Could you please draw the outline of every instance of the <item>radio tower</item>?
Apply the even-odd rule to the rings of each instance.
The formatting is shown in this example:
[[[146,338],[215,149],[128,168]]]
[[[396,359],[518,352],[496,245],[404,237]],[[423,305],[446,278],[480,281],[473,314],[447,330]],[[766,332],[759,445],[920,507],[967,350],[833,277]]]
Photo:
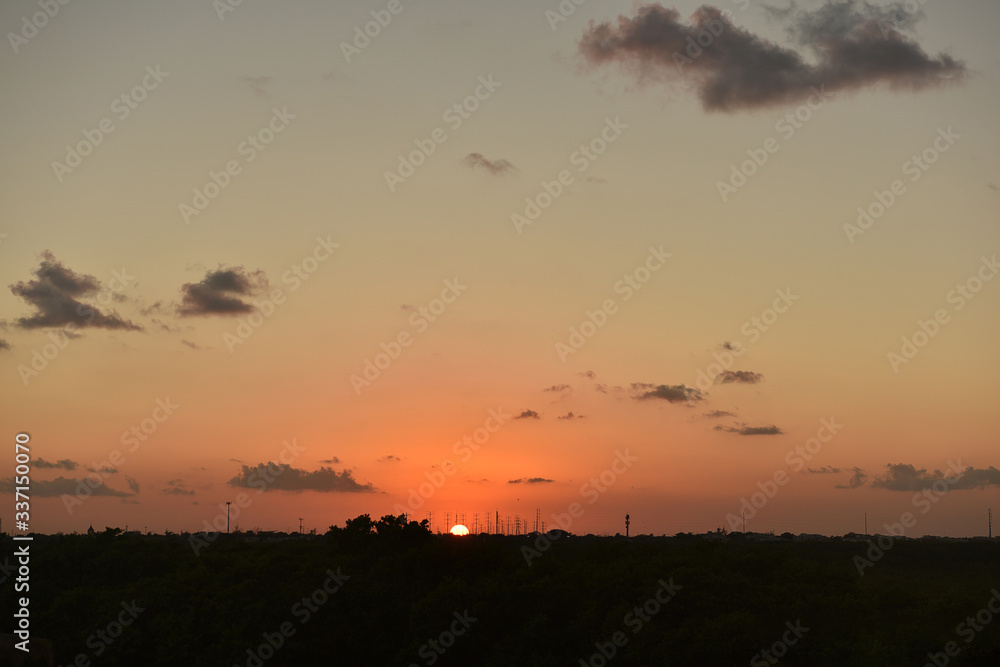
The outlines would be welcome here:
[[[536,508],[536,515],[534,528],[534,532],[538,532],[539,531],[540,519],[540,508]]]

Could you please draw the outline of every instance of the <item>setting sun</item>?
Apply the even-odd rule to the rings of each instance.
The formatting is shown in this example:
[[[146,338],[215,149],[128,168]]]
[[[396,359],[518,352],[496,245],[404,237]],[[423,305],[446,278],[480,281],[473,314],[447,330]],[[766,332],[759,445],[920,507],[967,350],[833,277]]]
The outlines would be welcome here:
[[[450,534],[460,536],[464,536],[469,535],[470,531],[465,525],[457,524],[450,529]]]

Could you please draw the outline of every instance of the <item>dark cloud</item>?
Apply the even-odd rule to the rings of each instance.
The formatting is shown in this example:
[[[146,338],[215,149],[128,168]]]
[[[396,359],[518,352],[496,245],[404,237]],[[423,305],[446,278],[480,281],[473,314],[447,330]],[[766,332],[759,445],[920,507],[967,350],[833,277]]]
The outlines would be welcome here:
[[[489,160],[480,153],[469,153],[461,162],[466,166],[473,169],[480,168],[485,170],[492,175],[504,175],[510,173],[516,172],[517,168],[511,163],[505,159]]]
[[[243,76],[239,79],[251,88],[256,95],[269,100],[270,94],[266,87],[272,81],[271,77],[267,76]]]
[[[528,484],[553,483],[555,480],[539,477],[533,477],[531,478],[523,478],[510,480],[506,483],[511,484],[522,484],[520,483]]]
[[[558,419],[563,420],[583,419],[587,417],[584,415],[577,415],[571,411],[564,415],[557,417]]]
[[[583,371],[578,374],[582,376],[583,377],[585,377],[589,379],[596,379],[597,375],[594,371],[590,370],[586,370],[588,371]]]
[[[571,392],[572,390],[571,386],[567,384],[557,384],[543,389],[542,391],[547,392]]]
[[[324,464],[341,464],[341,460],[337,457],[335,456],[329,459],[319,461],[319,463]]]
[[[923,468],[917,469],[912,464],[887,464],[885,472],[873,478],[870,487],[895,491],[920,491],[930,488],[937,482],[945,481],[950,489],[959,490],[982,489],[992,487],[1000,487],[1000,470],[992,466],[982,469],[966,466],[958,476],[952,470],[946,473],[935,469],[932,474]]]
[[[64,469],[68,471],[74,470],[80,465],[76,462],[68,459],[64,459],[54,462],[50,462],[40,458],[38,458],[31,463],[33,467],[41,469]]]
[[[166,495],[173,495],[192,496],[196,493],[193,490],[176,487],[169,487],[161,490],[161,494]]]
[[[831,474],[845,472],[845,469],[837,467],[832,467],[825,466],[816,469],[812,468],[806,468],[807,472],[811,474]]]
[[[254,307],[249,303],[245,302],[243,298],[255,296],[267,287],[267,279],[262,271],[248,272],[242,266],[228,269],[222,268],[208,272],[203,280],[197,283],[188,283],[182,286],[182,302],[177,313],[182,316],[221,315],[239,315],[254,312]]]
[[[399,462],[403,460],[403,459],[397,456],[393,455],[386,455],[376,460],[379,462]]]
[[[137,480],[131,476],[125,475],[126,481],[131,491],[137,495],[140,491],[140,486]]]
[[[766,426],[753,427],[745,425],[727,426],[717,425],[714,430],[729,432],[745,436],[766,435],[779,435],[784,433],[780,428],[774,425]]]
[[[764,376],[759,373],[748,371],[727,371],[720,372],[713,381],[717,384],[741,383],[742,384],[756,384],[764,380]]]
[[[729,341],[725,341],[719,345],[719,348],[729,351],[737,351],[742,350],[743,347],[741,343],[736,343]]]
[[[184,345],[190,348],[195,350],[199,350],[203,349],[202,347],[193,342],[186,339],[182,339],[181,342]]]
[[[862,487],[866,482],[869,476],[864,471],[859,468],[854,468],[853,473],[847,484],[843,485],[836,485],[836,488],[843,489],[850,489]]]
[[[735,414],[729,411],[721,410],[716,410],[704,414],[704,417],[713,419],[727,417],[731,416],[735,416]]]
[[[348,469],[339,473],[331,468],[323,467],[313,472],[294,468],[284,464],[269,462],[257,464],[253,467],[243,465],[241,473],[227,482],[230,486],[272,491],[278,490],[289,491],[302,491],[309,490],[327,492],[362,493],[372,493],[377,491],[371,483],[360,484]]]
[[[78,274],[60,263],[49,250],[42,252],[43,259],[33,273],[37,278],[26,282],[21,281],[8,286],[13,294],[22,299],[36,310],[32,316],[15,319],[17,326],[25,329],[52,328],[73,325],[82,328],[86,327],[140,331],[142,327],[122,318],[115,312],[105,313],[96,307],[82,302],[78,299],[96,296],[102,286],[94,276]]]
[[[673,403],[696,401],[703,399],[701,392],[696,388],[690,388],[683,385],[655,385],[644,383],[632,383],[631,388],[633,392],[634,396],[637,400],[660,399]]]
[[[0,339],[0,350],[10,350],[11,348],[10,344],[5,340],[4,339]]]
[[[32,480],[31,493],[33,497],[57,497],[63,495],[75,496],[81,484],[86,488],[90,495],[99,496],[126,497],[134,494],[113,489],[107,486],[102,479],[95,489],[93,479],[64,478],[60,476],[53,480]],[[0,493],[15,493],[15,487],[13,478],[0,479]]]
[[[900,22],[897,17],[905,11],[901,3],[879,6],[853,0],[830,0],[815,10],[790,10],[785,18],[789,23],[791,36],[801,50],[779,46],[729,21],[731,13],[706,5],[695,11],[688,24],[681,20],[678,10],[657,4],[639,5],[634,17],[619,16],[617,23],[591,23],[579,41],[579,52],[590,65],[617,63],[641,77],[692,81],[705,110],[732,112],[802,100],[818,89],[831,93],[884,85],[892,89],[918,90],[961,79],[966,73],[965,64],[944,53],[930,57],[919,44],[898,31],[910,29],[917,17]]]
[[[527,409],[518,415],[513,418],[518,419],[525,419],[529,418],[536,419],[540,419],[540,414],[533,410]]]

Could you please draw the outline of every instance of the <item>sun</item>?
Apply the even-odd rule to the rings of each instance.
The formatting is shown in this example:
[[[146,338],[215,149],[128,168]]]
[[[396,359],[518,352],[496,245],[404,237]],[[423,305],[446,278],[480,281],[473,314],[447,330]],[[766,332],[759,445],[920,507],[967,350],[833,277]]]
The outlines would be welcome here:
[[[450,534],[458,536],[464,536],[469,535],[470,531],[465,525],[457,524],[450,529]]]

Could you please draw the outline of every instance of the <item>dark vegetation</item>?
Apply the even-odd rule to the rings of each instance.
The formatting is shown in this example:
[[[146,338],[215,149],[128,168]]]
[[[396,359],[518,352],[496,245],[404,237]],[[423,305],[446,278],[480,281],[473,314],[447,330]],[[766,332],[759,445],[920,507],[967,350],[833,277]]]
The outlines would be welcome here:
[[[527,564],[522,549],[534,545],[531,537],[432,536],[423,525],[388,516],[374,523],[365,515],[323,535],[233,534],[204,542],[196,555],[189,535],[143,535],[110,529],[93,535],[37,536],[32,545],[30,596],[33,632],[54,642],[56,665],[188,666],[439,665],[507,666],[605,664],[593,655],[619,631],[627,641],[607,665],[738,665],[773,664],[761,656],[797,621],[809,629],[779,662],[786,665],[923,665],[951,641],[960,649],[949,665],[1000,665],[1000,615],[969,640],[955,628],[985,607],[1000,583],[1000,544],[993,542],[900,541],[860,577],[852,559],[868,550],[867,542],[853,540],[745,542],[711,540],[695,536],[618,538],[559,536]],[[640,622],[636,612],[661,589],[661,580],[681,587],[666,605]],[[115,624],[131,601],[144,610],[114,639]],[[5,610],[16,607],[11,572],[1,589]],[[283,624],[288,635],[276,651],[259,650],[268,635],[275,644]],[[442,634],[452,627],[464,630],[451,644]],[[466,631],[456,619],[466,613],[475,619]],[[432,640],[451,645],[441,653],[427,643]],[[14,551],[13,541],[4,537],[5,557]],[[326,584],[334,593],[315,595]]]

